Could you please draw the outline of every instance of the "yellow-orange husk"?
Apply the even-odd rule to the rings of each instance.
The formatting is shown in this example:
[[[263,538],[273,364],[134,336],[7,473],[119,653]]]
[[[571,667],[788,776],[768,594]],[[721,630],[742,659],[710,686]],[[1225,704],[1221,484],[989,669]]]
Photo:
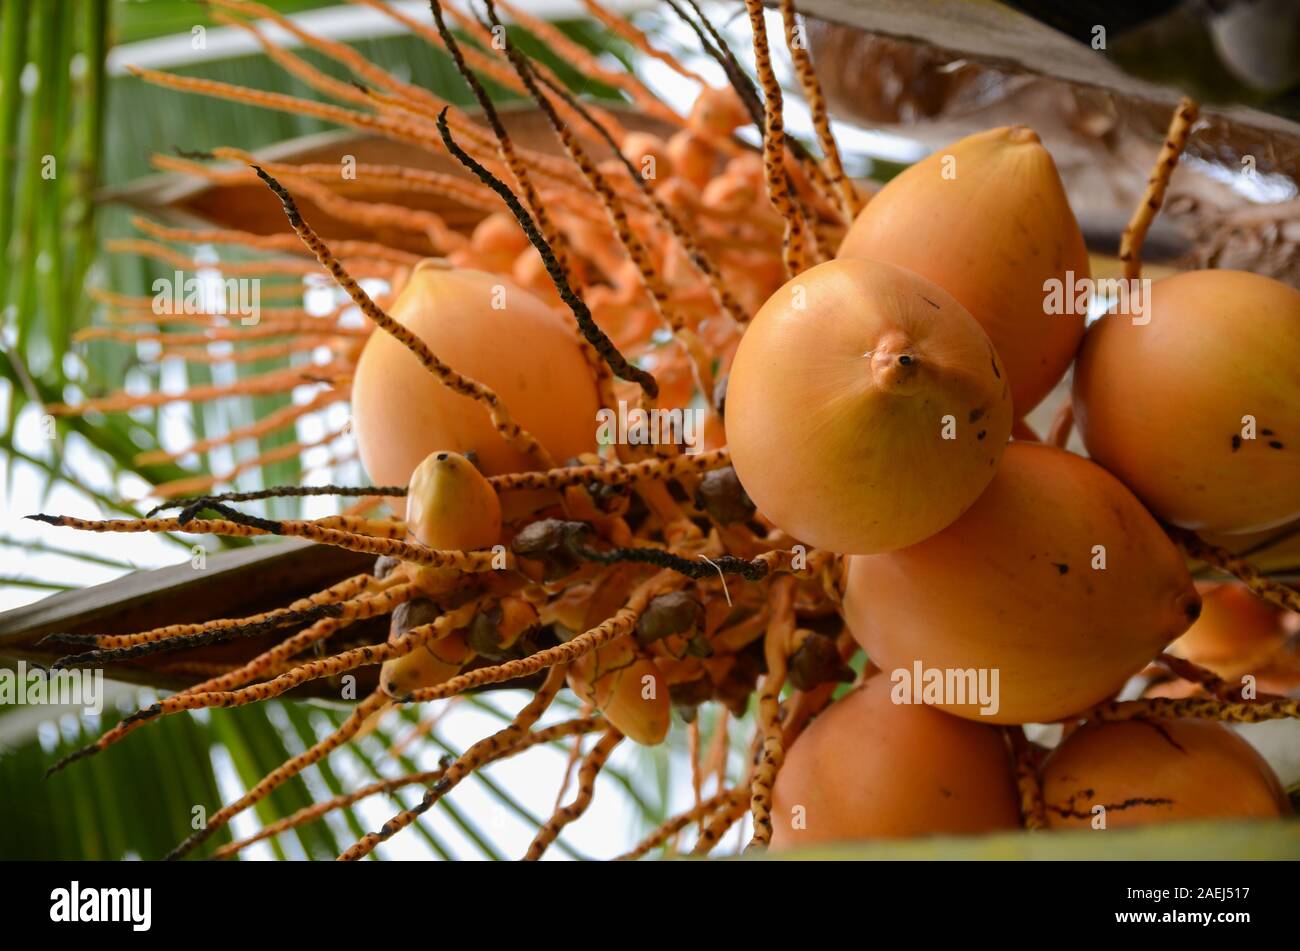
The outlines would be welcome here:
[[[475,655],[468,645],[463,631],[456,631],[440,639],[421,646],[410,653],[384,662],[380,672],[380,686],[389,696],[400,697],[419,689],[435,686],[448,680],[460,673],[463,666]]]
[[[997,673],[996,712],[971,697],[943,696],[939,706],[959,715],[995,723],[1050,722],[1079,712],[1111,696],[1197,617],[1201,602],[1179,551],[1131,493],[1104,469],[1072,453],[1040,444],[1013,442],[1006,450],[995,479],[977,502],[949,528],[922,543],[894,553],[850,558],[844,612],[850,630],[888,677],[898,670],[983,670],[989,686]]]
[[[653,660],[637,655],[635,642],[625,636],[579,658],[571,664],[568,673],[568,684],[579,697],[595,706],[610,723],[635,742],[644,745],[657,745],[666,737],[671,721],[671,700],[667,682]]]
[[[415,540],[432,549],[470,550],[489,547],[498,541],[501,533],[501,508],[496,492],[488,481],[464,456],[454,452],[440,451],[428,455],[413,472],[408,487],[406,517],[407,530]]]
[[[917,162],[884,186],[861,211],[840,246],[838,257],[875,259],[907,267],[946,289],[971,312],[990,336],[1008,371],[1016,414],[1023,416],[1033,409],[1065,374],[1084,332],[1086,309],[1078,310],[1078,291],[1091,277],[1087,250],[1053,160],[1032,129],[1016,126],[999,128],[969,136]],[[1059,312],[1049,313],[1049,289],[1059,285]]]
[[[947,292],[905,269],[872,261],[837,260],[817,265],[784,285],[760,309],[740,343],[730,372],[726,404],[726,431],[736,473],[762,514],[806,544],[843,553],[886,551],[913,544],[944,528],[970,506],[992,478],[1011,429],[1009,388],[998,355],[978,324]]]
[[[1002,734],[994,728],[963,720],[926,706],[894,704],[888,678],[877,675],[830,706],[803,733],[789,751],[774,788],[772,848],[782,850],[828,842],[883,838],[906,838],[934,834],[967,835],[1019,827],[1018,797],[1009,752]]]
[[[1249,673],[1258,674],[1284,645],[1285,637],[1279,609],[1256,596],[1244,585],[1237,583],[1218,584],[1204,592],[1202,613],[1190,629],[1170,646],[1170,652],[1199,664],[1226,679],[1234,679]]]
[[[1125,482],[1162,519],[1196,531],[1243,533],[1275,527],[1300,517],[1300,291],[1266,277],[1239,271],[1192,271],[1154,282],[1143,314],[1131,303],[1125,312],[1104,317],[1090,329],[1081,350],[1073,385],[1075,419],[1090,454]]]
[[[1229,728],[1209,720],[1158,720],[1091,723],[1072,733],[1045,761],[1041,771],[1049,828],[1100,827],[1101,815],[1094,807],[1104,806],[1104,828],[1110,829],[1156,823],[1203,819],[1268,818],[1290,815],[1291,808],[1276,774],[1253,747]]]
[[[481,271],[449,267],[431,259],[418,265],[391,310],[392,316],[422,339],[445,364],[494,390],[517,421],[560,462],[595,448],[597,389],[572,327],[555,311],[506,278]],[[479,466],[490,475],[535,468],[535,462],[506,443],[493,426],[486,408],[444,386],[398,341],[379,330],[371,336],[357,366],[352,391],[354,425],[362,463],[375,484],[406,484],[415,468],[431,451],[476,452]]]

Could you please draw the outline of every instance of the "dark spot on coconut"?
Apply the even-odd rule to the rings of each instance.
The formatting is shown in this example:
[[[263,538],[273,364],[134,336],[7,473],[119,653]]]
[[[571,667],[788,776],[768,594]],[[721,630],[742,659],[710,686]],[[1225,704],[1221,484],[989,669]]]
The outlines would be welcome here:
[[[898,362],[900,366],[910,366],[914,362],[914,358],[906,354],[898,356]]]
[[[443,462],[448,459],[448,453],[445,452],[441,452],[436,455],[436,461]]]
[[[985,412],[984,408],[978,408],[973,410],[969,413],[968,420],[971,423],[975,423],[984,416]]]
[[[1261,435],[1270,436],[1274,435],[1274,432],[1270,429],[1264,429],[1260,430]]]
[[[977,439],[982,441],[987,434],[985,430],[980,430],[977,434]]]
[[[1153,720],[1138,718],[1131,722],[1148,727],[1156,731],[1163,739],[1180,752],[1186,754],[1187,750],[1172,737],[1163,725]]]
[[[1231,438],[1232,451],[1236,451],[1241,447],[1242,440],[1240,435],[1234,434]]]
[[[1283,443],[1277,440],[1272,440],[1269,443],[1270,448],[1279,449],[1285,448],[1284,447]]]
[[[1057,569],[1059,574],[1064,575],[1068,573],[1069,569],[1068,564],[1060,563],[1052,563]]]

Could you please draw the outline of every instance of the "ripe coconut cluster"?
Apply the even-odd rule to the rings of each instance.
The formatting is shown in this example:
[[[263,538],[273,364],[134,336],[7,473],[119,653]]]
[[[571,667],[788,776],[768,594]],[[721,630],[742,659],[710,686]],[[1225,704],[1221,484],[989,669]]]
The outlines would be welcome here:
[[[1300,444],[1297,292],[1261,277],[1208,270],[1159,281],[1139,313],[1114,312],[1087,329],[1081,312],[1052,313],[1047,290],[1089,279],[1089,257],[1052,159],[1031,130],[1015,126],[972,135],[910,168],[868,199],[846,178],[792,3],[781,3],[790,54],[814,119],[820,156],[787,135],[761,2],[748,0],[758,87],[708,22],[672,4],[727,74],[728,88],[703,88],[685,116],[518,6],[487,1],[484,21],[432,2],[433,26],[374,3],[448,53],[478,101],[482,121],[295,25],[298,38],[365,81],[361,89],[297,68],[334,106],[159,73],[143,74],[163,86],[322,115],[458,161],[464,177],[401,166],[361,166],[363,181],[429,190],[481,213],[474,229],[461,234],[434,213],[330,191],[313,165],[257,162],[235,149],[213,153],[256,166],[186,171],[265,184],[281,202],[293,234],[368,321],[365,332],[324,318],[309,333],[330,339],[329,385],[310,406],[348,401],[368,486],[291,486],[172,499],[141,520],[39,519],[84,530],[293,536],[376,556],[374,568],[272,612],[118,635],[72,635],[63,665],[151,663],[167,652],[223,646],[212,676],[128,717],[70,760],[105,750],[157,717],[276,698],[304,684],[377,667],[377,682],[339,728],[218,811],[172,855],[186,855],[277,788],[391,713],[503,684],[528,691],[510,722],[431,774],[411,774],[322,803],[216,852],[224,856],[377,792],[422,785],[425,795],[343,853],[358,860],[418,820],[478,768],[546,743],[567,742],[575,791],[537,831],[525,857],[535,860],[590,806],[600,772],[622,740],[653,747],[680,724],[692,762],[694,804],[621,855],[633,859],[696,832],[693,850],[706,855],[748,813],[756,846],[1052,827],[1114,814],[1112,825],[1183,818],[1280,815],[1289,808],[1266,764],[1220,722],[1300,716],[1298,702],[1232,682],[1267,669],[1280,694],[1296,673],[1278,607],[1295,612],[1300,596],[1198,532],[1253,533],[1300,518],[1292,443]],[[620,115],[580,99],[498,33],[498,7],[581,70],[672,128],[663,135],[625,129]],[[599,415],[615,409],[703,414],[703,452],[675,442],[597,444]],[[1034,439],[1022,419],[1075,366],[1073,411],[1092,459]],[[514,141],[478,74],[527,95],[556,136],[550,152]],[[344,222],[375,223],[434,246],[432,257],[374,241],[321,238],[294,195]],[[309,493],[357,500],[344,514],[311,520],[257,517],[235,503]],[[1182,109],[1125,246],[1132,267],[1190,122]],[[586,0],[601,23],[687,78],[699,78],[626,22]],[[1245,581],[1199,593],[1181,550]],[[267,393],[302,383],[301,367],[204,394]],[[265,238],[144,227],[157,238],[269,245]],[[246,0],[211,0],[248,30],[253,16],[292,21]],[[1061,722],[1066,738],[1050,752],[1028,741],[1022,725]],[[1132,675],[1155,668],[1163,677],[1141,701],[1115,700]],[[1214,626],[1243,600],[1255,617],[1234,642]],[[356,642],[357,621],[387,616],[387,639]],[[543,722],[567,686],[578,715]],[[143,405],[141,395],[119,394],[95,405],[107,411]],[[209,490],[221,479],[197,477],[158,494]],[[749,726],[747,755],[729,757],[730,737]],[[253,427],[262,436],[297,418],[281,412]],[[760,152],[733,135],[750,123],[763,134]],[[362,277],[384,277],[391,291],[371,298]],[[264,263],[300,275],[303,260]]]
[[[772,840],[782,845],[871,837],[998,830],[1018,824],[1010,751],[991,725],[1072,721],[1108,699],[1199,618],[1203,605],[1184,558],[1160,523],[1233,535],[1273,528],[1300,518],[1300,470],[1286,452],[1300,421],[1300,374],[1288,356],[1300,345],[1300,291],[1256,274],[1209,270],[1176,275],[1135,293],[1085,331],[1083,312],[1053,313],[1048,292],[1089,280],[1089,255],[1052,160],[1031,129],[1012,126],[970,136],[915,164],[883,188],[856,218],[834,260],[799,274],[763,306],[737,352],[728,395],[728,436],[738,477],[766,515],[796,537],[847,553],[842,614],[873,664],[898,678],[878,675],[839,701],[796,743],[775,787],[776,812],[792,819]],[[1115,810],[1117,825],[1225,816],[1277,816],[1291,811],[1277,778],[1247,743],[1216,722],[1165,720],[1089,724],[1069,734],[1041,765],[1043,813],[1049,826],[1093,823]],[[1091,458],[1007,435],[1075,363],[1073,411]],[[1224,587],[1214,600],[1245,597],[1263,629],[1275,609],[1239,588]],[[1205,656],[1231,678],[1259,672]],[[932,674],[921,708],[922,692],[912,681]]]

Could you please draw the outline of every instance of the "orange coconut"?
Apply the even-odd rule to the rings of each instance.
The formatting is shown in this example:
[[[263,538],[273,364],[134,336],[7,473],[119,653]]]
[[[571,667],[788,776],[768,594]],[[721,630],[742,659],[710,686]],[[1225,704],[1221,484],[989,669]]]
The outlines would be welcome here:
[[[459,372],[493,388],[518,422],[545,446],[558,462],[595,448],[596,385],[573,331],[560,315],[526,291],[502,277],[481,271],[449,268],[427,260],[416,268],[391,310],[392,316],[419,336],[439,358]],[[479,466],[490,475],[536,467],[529,457],[508,445],[493,427],[486,408],[444,386],[399,341],[378,330],[370,338],[356,368],[352,391],[354,427],[363,465],[375,484],[406,484],[417,465],[432,451],[476,452]]]
[[[1011,429],[1011,405],[1001,361],[976,321],[944,290],[902,268],[871,261],[837,260],[817,265],[785,284],[762,306],[741,340],[728,378],[726,427],[733,463],[743,485],[764,515],[802,542],[839,552],[881,552],[913,544],[945,527],[961,514],[990,482]]]
[[[750,123],[750,116],[734,89],[729,86],[719,87],[707,87],[700,92],[692,106],[688,120],[689,129],[699,135],[716,141],[728,139],[736,129]]]
[[[671,723],[671,699],[668,683],[654,661],[637,653],[635,642],[629,637],[624,637],[578,658],[569,666],[568,683],[575,694],[595,707],[610,723],[635,742],[644,745],[656,745],[665,738]]]
[[[502,529],[502,513],[497,494],[484,476],[464,457],[453,452],[441,451],[429,454],[413,471],[408,487],[406,517],[409,538],[432,549],[470,550],[487,548],[499,541]],[[399,696],[418,688],[433,686],[453,677],[473,655],[463,631],[454,631],[401,657],[383,662],[379,682],[390,695]],[[421,599],[399,606],[390,624],[390,641],[400,637],[413,627],[432,622],[440,611],[433,600]],[[463,575],[452,569],[411,566],[411,575],[424,594],[435,597],[452,591],[463,582]]]
[[[647,132],[630,132],[625,137],[620,147],[621,153],[645,180],[650,181],[671,177],[673,173],[672,163],[667,154],[666,144],[662,138]],[[614,176],[627,174],[625,169],[620,162],[618,168],[614,170]]]
[[[995,479],[975,504],[945,531],[900,552],[850,558],[844,612],[849,629],[888,676],[899,670],[920,683],[942,672],[945,689],[926,700],[959,715],[1000,723],[1047,722],[1076,713],[1111,696],[1197,617],[1200,600],[1180,553],[1134,496],[1104,469],[1074,454],[1042,444],[1014,442],[1007,447]],[[996,703],[973,700],[972,679],[982,673]],[[972,671],[959,681],[956,671]]]
[[[1002,734],[992,727],[972,723],[924,706],[894,704],[888,679],[878,674],[831,705],[806,730],[790,749],[773,789],[773,849],[787,849],[827,842],[940,834],[963,835],[1018,828],[1020,820],[1017,793],[1008,749]]]
[[[512,216],[504,212],[489,214],[475,226],[470,239],[470,253],[482,269],[501,272],[509,271],[518,255],[531,246],[529,240]]]
[[[708,140],[687,129],[682,129],[668,139],[666,145],[666,153],[675,177],[680,177],[697,188],[703,188],[710,180],[718,163],[718,152]]]
[[[1077,312],[1077,281],[1091,277],[1087,250],[1053,160],[1032,130],[1018,126],[999,128],[969,136],[911,166],[883,187],[858,215],[839,249],[838,256],[886,261],[917,272],[950,292],[984,327],[1005,364],[1017,415],[1025,416],[1065,374],[1084,332],[1085,312]],[[1048,298],[1051,288],[1060,288],[1059,298]]]
[[[440,451],[428,455],[414,471],[409,482],[405,520],[409,534],[418,542],[432,549],[467,550],[486,548],[499,541],[502,524],[501,508],[497,494],[486,478],[465,457],[453,452]]]
[[[1207,270],[1184,273],[1155,282],[1141,311],[1131,302],[1126,312],[1102,318],[1089,330],[1073,380],[1076,423],[1091,455],[1122,479],[1160,518],[1197,531],[1244,533],[1278,526],[1300,515],[1300,291],[1272,279],[1244,272]]]
[[[1242,584],[1230,583],[1216,586],[1204,594],[1202,614],[1186,633],[1171,645],[1170,651],[1209,669],[1224,678],[1235,678],[1248,673],[1258,673],[1281,648],[1285,640],[1279,609],[1259,598]]]
[[[475,654],[467,644],[464,631],[456,631],[444,637],[417,647],[414,651],[399,658],[384,661],[380,674],[380,686],[390,697],[403,697],[418,689],[428,688],[445,682],[460,673],[463,667]],[[389,640],[395,640],[406,632],[392,629]]]
[[[1155,823],[1220,818],[1272,818],[1291,814],[1291,808],[1276,774],[1254,748],[1237,734],[1219,723],[1199,719],[1090,723],[1075,731],[1045,760],[1041,771],[1049,827],[1117,828]]]

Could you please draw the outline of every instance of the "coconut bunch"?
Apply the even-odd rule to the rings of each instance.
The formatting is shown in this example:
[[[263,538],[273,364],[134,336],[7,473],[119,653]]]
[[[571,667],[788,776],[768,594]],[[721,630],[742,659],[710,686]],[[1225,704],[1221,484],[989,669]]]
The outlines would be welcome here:
[[[414,822],[477,768],[548,742],[572,743],[578,790],[539,830],[525,857],[536,858],[590,806],[598,774],[619,743],[660,744],[679,717],[691,736],[695,803],[622,855],[641,857],[697,827],[693,849],[706,854],[748,813],[756,846],[1047,826],[1112,813],[1132,822],[1287,812],[1276,776],[1221,723],[1298,716],[1300,705],[1166,649],[1203,611],[1188,558],[1237,574],[1252,597],[1295,612],[1298,594],[1198,531],[1253,533],[1300,519],[1300,483],[1292,477],[1300,382],[1292,367],[1300,293],[1254,275],[1200,271],[1159,282],[1139,315],[1117,311],[1086,330],[1082,309],[1054,313],[1047,292],[1089,277],[1087,251],[1050,156],[1028,128],[995,129],[966,138],[909,169],[867,201],[845,176],[792,3],[781,4],[788,47],[818,134],[819,157],[788,136],[760,2],[747,0],[758,86],[691,2],[670,4],[723,66],[731,87],[704,90],[684,117],[520,9],[488,1],[479,20],[433,2],[429,23],[390,13],[450,53],[482,108],[477,121],[335,44],[294,32],[356,74],[361,88],[332,81],[282,49],[267,52],[341,105],[327,105],[157,73],[144,78],[180,89],[304,111],[454,157],[467,178],[392,167],[366,173],[459,197],[488,213],[468,236],[431,217],[332,191],[321,168],[252,162],[242,170],[187,164],[201,174],[259,179],[282,204],[291,236],[153,230],[153,237],[310,252],[256,263],[271,273],[327,272],[367,320],[365,332],[339,333],[343,319],[282,315],[288,347],[329,340],[322,405],[347,400],[368,484],[209,493],[223,479],[159,489],[177,515],[104,521],[38,515],[52,524],[93,532],[187,531],[235,536],[286,535],[375,555],[374,569],[274,612],[120,635],[70,637],[65,665],[113,664],[276,632],[281,642],[127,718],[74,758],[102,751],[160,716],[273,699],[304,683],[378,665],[379,685],[336,732],[269,774],[172,853],[179,858],[397,705],[436,703],[502,683],[533,691],[512,722],[444,766],[321,803],[258,834],[272,835],[374,793],[419,783],[426,795],[343,854],[359,859]],[[577,99],[499,33],[498,7],[588,72],[679,129],[665,138],[621,132],[616,117]],[[626,402],[641,410],[703,408],[708,419],[699,453],[676,443],[597,442],[599,414]],[[480,74],[530,95],[553,129],[562,155],[521,148],[507,132]],[[1183,105],[1123,247],[1129,271],[1140,278],[1140,248],[1195,115]],[[375,243],[322,238],[299,201],[428,239],[428,256]],[[340,515],[314,520],[265,519],[239,506],[262,498],[310,493],[360,499]],[[1076,365],[1074,403],[1042,443],[1022,419]],[[1116,701],[1127,680],[1153,663],[1195,693]],[[726,774],[726,720],[757,708],[745,772]],[[199,397],[282,390],[302,380],[294,366]],[[693,76],[622,20],[588,1],[591,13],[632,44]],[[1065,740],[1051,753],[1026,739],[1023,724],[1065,723]],[[389,615],[386,642],[347,643],[350,624]],[[585,704],[581,717],[539,725],[566,686]],[[724,711],[709,751],[702,748],[697,710],[710,703]],[[256,4],[219,0],[231,19],[276,14]],[[1094,459],[1061,449],[1075,420]],[[762,150],[748,150],[732,134],[749,122],[762,132]],[[973,693],[931,688],[937,670],[941,688],[970,672]],[[382,275],[392,290],[373,298],[359,281]],[[259,433],[294,423],[288,412],[259,423]]]
[[[773,841],[790,845],[850,838],[989,831],[1017,824],[1009,748],[1021,779],[1022,821],[1031,827],[1128,825],[1184,819],[1289,815],[1290,803],[1264,759],[1223,725],[1189,718],[1249,720],[1296,713],[1296,702],[1263,689],[1294,690],[1294,654],[1286,649],[1277,611],[1300,609],[1296,589],[1271,580],[1192,530],[1240,536],[1283,528],[1300,516],[1300,484],[1283,436],[1300,426],[1300,378],[1286,355],[1300,343],[1300,291],[1245,272],[1206,270],[1141,284],[1140,246],[1195,117],[1195,106],[1180,105],[1147,190],[1121,245],[1128,294],[1086,332],[1087,302],[1059,308],[1061,289],[1089,288],[1089,257],[1052,161],[1029,128],[1002,128],[970,136],[913,166],[883,188],[857,217],[834,261],[806,271],[768,301],[740,345],[730,379],[728,440],[739,477],[763,512],[798,536],[846,554],[842,617],[873,663],[887,671],[837,702],[794,748],[776,787],[777,810],[796,817]],[[1021,421],[1074,365],[1073,393],[1045,445]],[[1249,585],[1213,589],[1213,612],[1206,619],[1180,543],[1191,556],[1238,573]],[[1064,739],[1050,754],[1014,732],[1008,747],[988,724],[1066,723]],[[1114,702],[1124,685],[1155,658],[1181,689],[1152,689],[1150,701]],[[770,385],[778,377],[811,393],[810,407],[771,444],[763,437],[789,396]],[[1091,460],[1062,449],[1076,422]]]

